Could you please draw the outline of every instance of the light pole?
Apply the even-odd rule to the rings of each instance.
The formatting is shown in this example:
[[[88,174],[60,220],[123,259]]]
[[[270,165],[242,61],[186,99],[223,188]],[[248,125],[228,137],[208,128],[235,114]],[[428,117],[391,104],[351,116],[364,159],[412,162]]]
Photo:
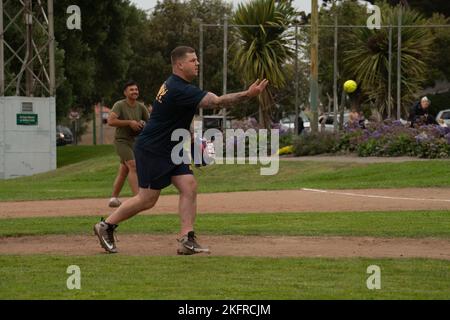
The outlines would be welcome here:
[[[318,0],[311,0],[311,68],[310,91],[310,96],[312,116],[311,130],[314,133],[318,132],[318,26],[319,22],[318,17]]]

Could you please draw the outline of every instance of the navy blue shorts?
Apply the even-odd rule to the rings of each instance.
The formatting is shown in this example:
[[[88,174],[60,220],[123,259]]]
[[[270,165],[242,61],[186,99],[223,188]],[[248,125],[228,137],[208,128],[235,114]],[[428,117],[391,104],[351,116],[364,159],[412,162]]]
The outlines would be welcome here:
[[[139,188],[160,190],[170,185],[172,176],[185,175],[194,175],[190,165],[183,163],[179,165],[174,164],[170,158],[159,157],[149,153],[139,148],[134,148],[134,151]]]

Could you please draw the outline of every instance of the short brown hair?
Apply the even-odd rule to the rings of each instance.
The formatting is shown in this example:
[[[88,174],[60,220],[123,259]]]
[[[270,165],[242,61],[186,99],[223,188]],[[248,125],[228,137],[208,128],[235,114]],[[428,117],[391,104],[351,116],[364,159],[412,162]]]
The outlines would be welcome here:
[[[195,51],[192,47],[184,46],[179,46],[172,50],[171,55],[171,63],[174,64],[175,64],[175,62],[182,58],[188,53],[195,53]]]
[[[128,87],[133,86],[138,86],[137,82],[133,80],[129,79],[131,80],[129,80],[125,83],[123,87],[123,91],[125,91]]]

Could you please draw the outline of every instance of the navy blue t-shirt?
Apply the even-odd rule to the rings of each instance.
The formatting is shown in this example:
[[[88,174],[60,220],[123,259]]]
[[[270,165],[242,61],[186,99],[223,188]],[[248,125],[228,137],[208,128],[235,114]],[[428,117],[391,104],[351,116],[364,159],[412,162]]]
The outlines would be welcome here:
[[[164,83],[161,87],[153,104],[153,110],[150,118],[144,129],[137,138],[135,143],[135,147],[144,150],[153,155],[170,158],[173,147],[180,142],[175,141],[171,141],[171,136],[174,130],[179,129],[185,129],[189,131],[191,123],[199,103],[207,93],[176,75],[172,74]]]

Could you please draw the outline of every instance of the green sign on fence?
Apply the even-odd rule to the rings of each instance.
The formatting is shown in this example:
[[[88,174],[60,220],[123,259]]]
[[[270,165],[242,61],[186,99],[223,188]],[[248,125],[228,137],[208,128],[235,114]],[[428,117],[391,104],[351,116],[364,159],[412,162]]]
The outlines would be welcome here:
[[[36,114],[17,114],[17,116],[16,120],[17,125],[37,125],[38,123],[38,115]]]

